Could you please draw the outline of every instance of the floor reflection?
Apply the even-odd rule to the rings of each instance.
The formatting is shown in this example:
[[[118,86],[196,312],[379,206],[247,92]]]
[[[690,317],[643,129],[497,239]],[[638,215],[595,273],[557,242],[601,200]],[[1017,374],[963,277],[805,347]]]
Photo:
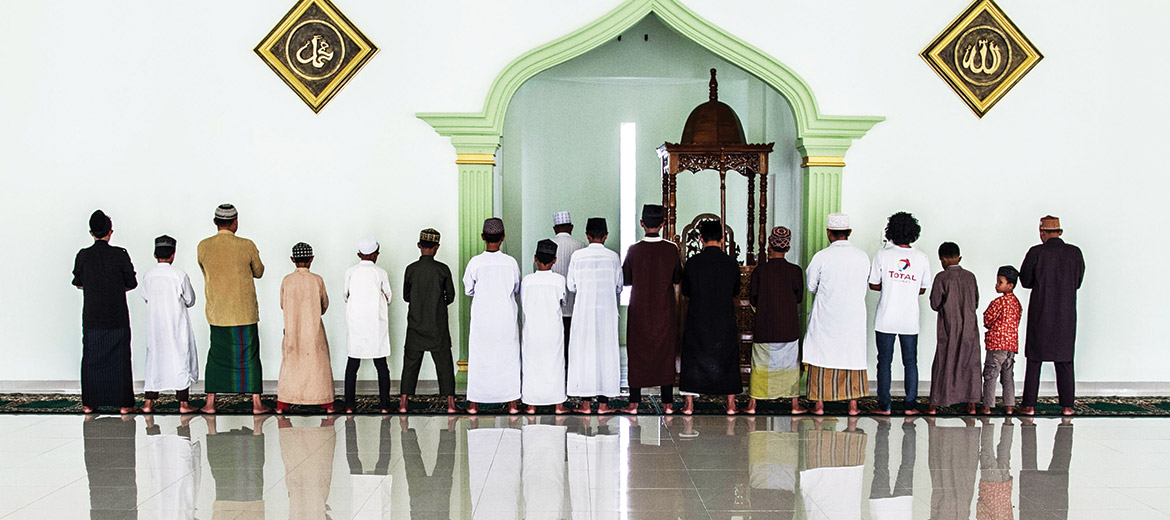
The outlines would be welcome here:
[[[780,417],[478,417],[150,417],[0,416],[0,479],[10,500],[0,507],[0,518],[267,518],[580,519],[607,518],[958,519],[1067,518],[1071,516],[1157,518],[1170,508],[1170,436],[1162,420],[1076,419],[1090,438],[1078,442],[1078,464],[1073,457],[1073,425],[1069,419],[903,419]]]

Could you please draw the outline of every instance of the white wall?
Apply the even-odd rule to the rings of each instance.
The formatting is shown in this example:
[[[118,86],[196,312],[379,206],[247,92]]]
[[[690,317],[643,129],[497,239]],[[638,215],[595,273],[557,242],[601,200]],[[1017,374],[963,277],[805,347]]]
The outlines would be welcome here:
[[[80,294],[68,284],[73,253],[88,245],[86,217],[99,206],[115,219],[114,243],[128,248],[141,274],[150,267],[151,238],[164,232],[179,238],[179,265],[201,286],[193,246],[215,230],[209,220],[215,204],[229,200],[241,209],[241,235],[255,239],[270,271],[259,283],[265,378],[277,376],[281,320],[277,299],[280,277],[292,269],[286,258],[291,244],[305,239],[319,251],[314,270],[324,276],[336,306],[326,315],[337,376],[345,357],[340,282],[358,236],[373,232],[383,244],[382,264],[398,290],[419,229],[434,225],[446,238],[438,258],[454,266],[457,205],[454,150],[413,114],[420,111],[478,111],[493,78],[511,59],[600,17],[618,1],[579,2],[531,0],[396,2],[338,0],[338,5],[382,50],[319,115],[313,114],[250,50],[286,12],[291,1],[205,2],[194,8],[141,0],[112,3],[0,0],[0,42],[7,51],[0,60],[0,205],[8,214],[7,251],[0,261],[0,330],[5,331],[0,380],[78,378]],[[1037,218],[1048,212],[1062,217],[1068,241],[1083,247],[1089,271],[1080,296],[1078,379],[1085,381],[1166,381],[1170,277],[1156,266],[1168,249],[1149,228],[1159,226],[1165,186],[1155,152],[1169,137],[1170,105],[1161,94],[1170,76],[1155,58],[1170,3],[1004,0],[999,3],[1047,57],[982,120],[976,118],[916,54],[967,5],[966,0],[735,2],[695,0],[687,4],[707,19],[786,63],[813,87],[824,113],[887,116],[848,154],[843,203],[854,219],[858,245],[873,252],[888,213],[912,210],[925,225],[920,247],[931,254],[940,241],[954,240],[964,248],[965,266],[980,277],[985,302],[992,295],[991,278],[998,264],[1017,263],[1035,242]],[[143,306],[131,292],[136,371],[141,375]],[[925,315],[920,366],[926,373],[931,355],[933,316]],[[405,306],[397,300],[392,306],[392,335],[399,346],[405,326]],[[202,354],[208,341],[201,303],[192,311]]]

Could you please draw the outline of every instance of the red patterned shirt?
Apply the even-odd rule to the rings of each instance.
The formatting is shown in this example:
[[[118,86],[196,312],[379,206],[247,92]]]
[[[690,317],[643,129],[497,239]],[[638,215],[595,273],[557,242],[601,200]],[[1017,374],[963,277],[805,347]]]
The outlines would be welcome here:
[[[983,314],[984,326],[988,329],[985,338],[986,350],[993,350],[1018,352],[1018,332],[1022,311],[1022,307],[1014,294],[1008,293],[993,300]]]

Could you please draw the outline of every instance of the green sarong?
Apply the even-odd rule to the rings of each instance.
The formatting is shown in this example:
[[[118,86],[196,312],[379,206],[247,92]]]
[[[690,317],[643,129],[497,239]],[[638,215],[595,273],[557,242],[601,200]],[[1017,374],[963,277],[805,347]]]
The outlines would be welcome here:
[[[210,347],[207,359],[207,367],[205,381],[205,393],[216,393],[258,394],[262,392],[262,371],[259,353],[260,345],[257,324],[238,326],[210,326]]]

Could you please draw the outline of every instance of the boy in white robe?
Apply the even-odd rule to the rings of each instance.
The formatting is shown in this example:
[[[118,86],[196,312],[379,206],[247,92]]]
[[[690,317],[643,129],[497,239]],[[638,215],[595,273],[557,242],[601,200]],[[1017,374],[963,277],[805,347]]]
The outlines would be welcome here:
[[[348,348],[348,358],[345,373],[345,403],[346,413],[354,413],[357,373],[362,359],[371,359],[377,372],[381,413],[390,413],[390,377],[386,360],[390,353],[390,344],[388,326],[388,305],[393,297],[387,272],[376,264],[380,247],[374,237],[366,236],[358,241],[358,256],[361,262],[345,271],[345,293]]]
[[[465,295],[472,297],[469,341],[467,386],[468,414],[477,414],[479,403],[507,403],[510,414],[520,413],[515,401],[521,397],[520,335],[517,320],[517,296],[520,291],[520,272],[516,260],[500,251],[504,238],[504,224],[500,218],[485,219],[481,236],[485,243],[485,252],[473,257],[466,266],[463,281]]]
[[[145,401],[142,412],[151,413],[160,391],[176,391],[180,413],[192,413],[197,410],[188,404],[190,385],[199,379],[198,357],[188,311],[195,303],[196,297],[187,274],[173,265],[176,243],[174,238],[164,235],[156,238],[154,255],[159,265],[144,275],[139,293],[147,304],[148,316],[147,347],[145,370]]]
[[[599,415],[614,411],[608,405],[609,397],[617,396],[620,391],[620,359],[618,321],[618,297],[623,289],[623,273],[619,255],[603,246],[608,234],[605,218],[590,218],[587,222],[586,233],[590,244],[572,255],[567,278],[567,290],[575,293],[574,316],[570,332],[568,394],[582,398],[581,404],[575,411],[579,413],[592,413],[592,397],[597,396]]]
[[[535,256],[537,271],[524,277],[521,286],[521,302],[524,312],[522,346],[522,402],[527,405],[527,414],[535,414],[537,405],[556,405],[556,414],[562,414],[567,411],[564,405],[566,399],[565,364],[563,349],[563,323],[560,310],[567,293],[565,278],[551,270],[556,261],[557,243],[546,239],[538,243]]]

